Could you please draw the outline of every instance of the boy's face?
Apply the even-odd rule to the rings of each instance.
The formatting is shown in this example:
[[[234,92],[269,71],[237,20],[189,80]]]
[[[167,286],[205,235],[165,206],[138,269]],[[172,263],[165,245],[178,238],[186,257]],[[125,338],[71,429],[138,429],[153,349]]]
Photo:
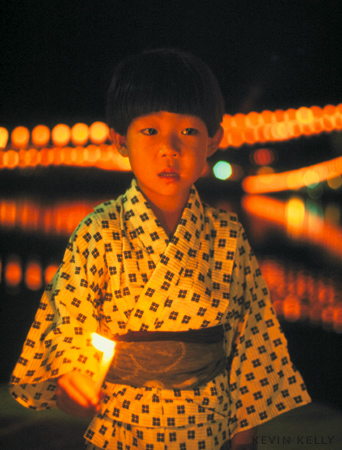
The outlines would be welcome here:
[[[120,135],[111,129],[111,138],[121,154],[128,157],[139,186],[147,198],[155,204],[162,208],[167,207],[170,203],[179,202],[184,204],[188,197],[191,185],[199,178],[204,169],[207,157],[215,152],[222,138],[222,131],[221,127],[213,138],[209,137],[206,125],[199,117],[161,111],[136,118],[132,121],[125,136]]]

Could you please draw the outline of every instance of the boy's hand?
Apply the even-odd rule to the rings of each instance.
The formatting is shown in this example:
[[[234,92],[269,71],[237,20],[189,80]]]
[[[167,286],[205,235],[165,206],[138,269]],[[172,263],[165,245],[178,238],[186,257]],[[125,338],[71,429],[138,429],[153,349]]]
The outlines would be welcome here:
[[[255,438],[257,437],[258,433],[258,427],[255,427],[242,431],[238,433],[233,437],[232,442],[231,450],[257,450],[257,443]]]
[[[82,418],[93,417],[99,410],[100,394],[96,388],[93,380],[89,377],[79,372],[74,371],[65,374],[58,379],[56,392],[57,402],[57,406],[63,411],[78,417],[84,417]]]

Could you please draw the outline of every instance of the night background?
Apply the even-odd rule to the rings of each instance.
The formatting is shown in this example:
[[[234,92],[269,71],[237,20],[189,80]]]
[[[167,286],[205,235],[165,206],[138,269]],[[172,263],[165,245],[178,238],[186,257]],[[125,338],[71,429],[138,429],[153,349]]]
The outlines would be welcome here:
[[[342,0],[180,1],[66,1],[7,0],[2,2],[0,18],[1,57],[0,76],[0,125],[10,132],[19,125],[31,130],[40,123],[52,128],[57,124],[91,123],[105,120],[106,95],[115,66],[125,56],[148,48],[171,47],[191,52],[206,61],[218,78],[224,95],[227,114],[283,110],[304,107],[342,104]],[[328,320],[314,320],[312,297],[317,297],[342,314],[342,253],[331,254],[322,244],[304,242],[264,219],[257,218],[244,207],[244,194],[240,182],[222,181],[209,177],[199,181],[198,186],[202,198],[212,204],[218,204],[236,211],[247,230],[275,302],[281,303],[294,283],[304,316],[280,319],[289,343],[291,356],[302,374],[314,402],[304,411],[296,411],[266,427],[263,434],[304,434],[335,435],[334,445],[314,445],[306,448],[342,449],[341,421],[342,415],[342,320],[334,311],[335,329]],[[84,424],[53,411],[37,415],[19,406],[8,396],[6,385],[40,300],[42,289],[28,289],[22,281],[14,288],[6,284],[5,267],[15,254],[23,268],[34,258],[44,267],[52,262],[58,264],[62,258],[69,235],[61,233],[53,235],[40,231],[7,226],[1,212],[1,205],[28,203],[41,214],[65,204],[71,208],[78,201],[94,206],[123,192],[132,178],[129,173],[105,171],[95,168],[59,167],[0,169],[0,306],[1,311],[0,448],[41,450],[47,441],[51,450],[78,449]],[[222,159],[241,165],[246,176],[258,170],[251,157],[254,151],[267,146],[275,152],[274,170],[278,172],[300,168],[342,156],[342,138],[340,130],[269,144],[244,145],[218,152],[212,160]],[[296,192],[311,213],[327,217],[327,211],[335,211],[335,229],[342,230],[342,188],[330,189],[321,182],[319,195],[304,188]],[[267,197],[285,203],[291,199],[293,193],[286,191]],[[304,278],[306,291],[299,293],[300,283]],[[263,450],[270,450],[272,446],[262,445]]]
[[[114,67],[121,58],[144,49],[159,47],[174,47],[195,53],[209,64],[219,79],[225,97],[228,113],[283,109],[303,106],[335,104],[341,101],[342,86],[341,79],[341,2],[337,0],[220,1],[144,1],[69,1],[65,0],[44,2],[19,0],[5,2],[2,8],[1,21],[2,46],[1,123],[7,126],[46,124],[70,120],[104,119],[104,106],[106,94]]]

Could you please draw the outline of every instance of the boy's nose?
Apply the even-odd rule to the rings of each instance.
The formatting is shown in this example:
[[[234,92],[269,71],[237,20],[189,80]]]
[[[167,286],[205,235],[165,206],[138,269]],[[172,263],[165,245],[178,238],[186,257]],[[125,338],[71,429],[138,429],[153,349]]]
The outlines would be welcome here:
[[[177,158],[179,155],[179,151],[174,148],[170,146],[163,146],[160,151],[160,155],[163,157],[170,157]]]
[[[175,141],[174,139],[170,139],[163,143],[163,144],[160,150],[160,152],[161,156],[165,157],[166,156],[177,158],[179,156],[180,152],[179,147]]]

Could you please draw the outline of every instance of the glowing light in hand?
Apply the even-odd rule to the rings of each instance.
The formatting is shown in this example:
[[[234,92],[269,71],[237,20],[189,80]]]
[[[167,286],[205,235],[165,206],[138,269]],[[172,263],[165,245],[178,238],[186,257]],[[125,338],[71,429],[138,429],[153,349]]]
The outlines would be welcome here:
[[[99,390],[101,387],[105,378],[113,358],[115,350],[115,342],[100,335],[96,333],[92,333],[91,338],[92,336],[92,344],[95,348],[103,353],[102,359],[100,364],[100,368],[97,377],[96,385]]]

